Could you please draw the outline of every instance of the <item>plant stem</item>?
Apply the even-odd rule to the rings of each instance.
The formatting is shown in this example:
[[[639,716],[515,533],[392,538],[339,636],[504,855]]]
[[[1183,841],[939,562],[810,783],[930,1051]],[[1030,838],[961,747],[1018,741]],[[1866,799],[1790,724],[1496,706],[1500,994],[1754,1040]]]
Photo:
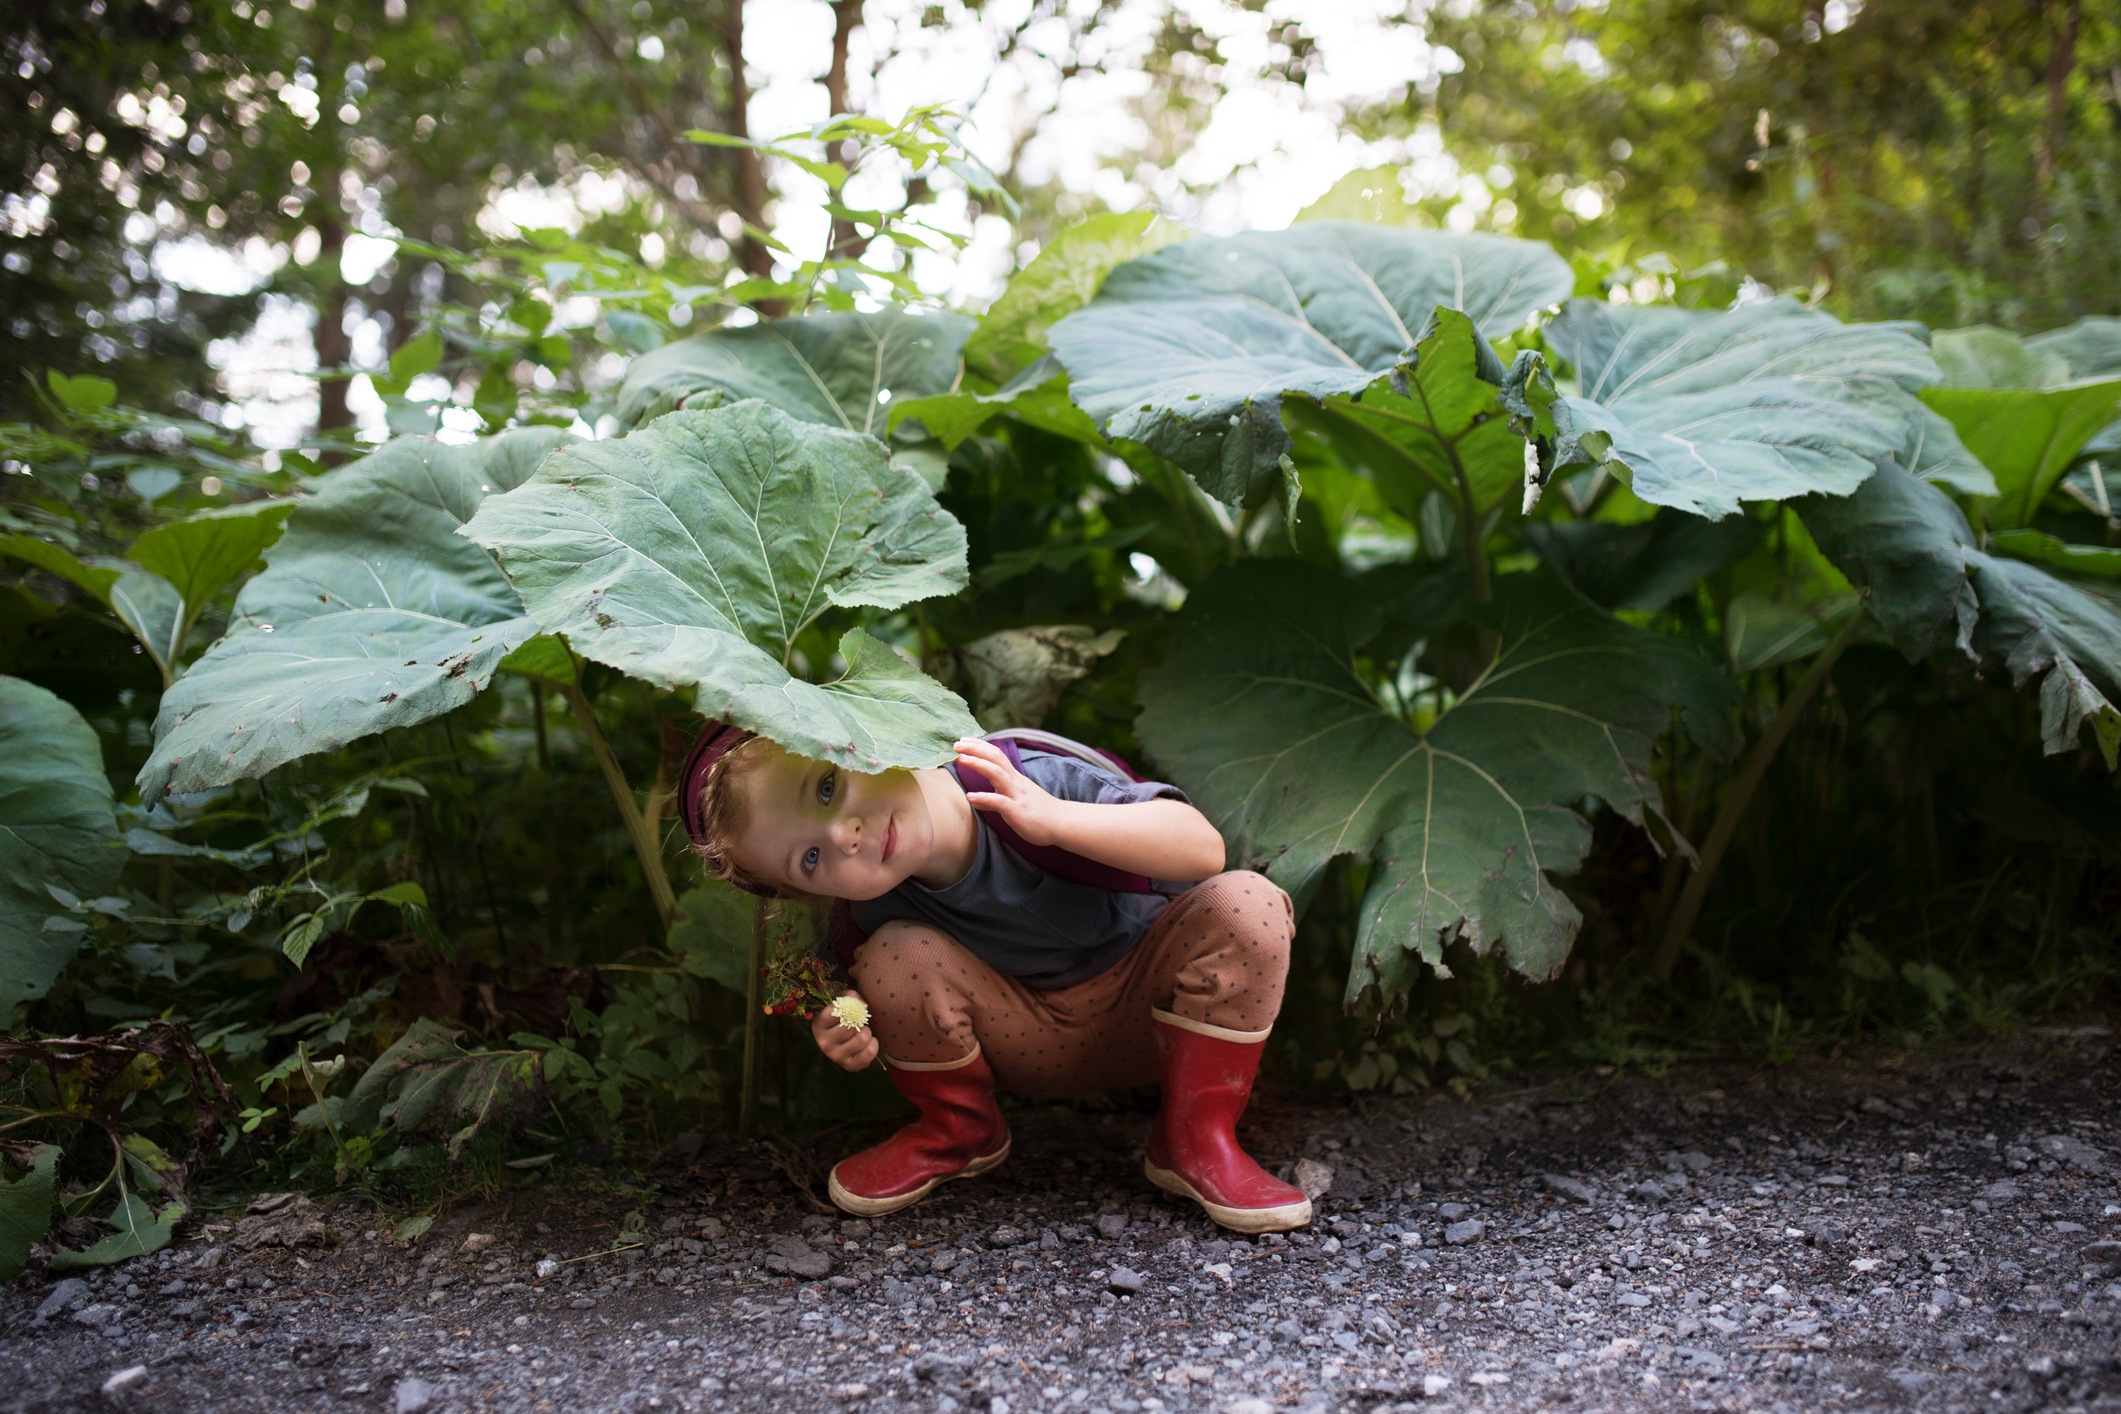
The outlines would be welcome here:
[[[669,930],[675,914],[675,897],[653,831],[643,816],[630,784],[595,716],[591,704],[578,682],[557,686],[575,716],[612,793],[636,853],[664,929]]]
[[[1821,653],[1787,698],[1748,756],[1724,798],[1699,855],[1699,861],[1668,921],[1651,966],[1656,978],[1667,980],[1676,968],[1684,944],[1692,932],[1721,861],[1734,836],[1738,824],[1776,754],[1815,695],[1825,683],[1835,662],[1854,641],[1866,617],[1861,606]]]
[[[549,954],[557,957],[561,950],[562,935],[561,922],[563,915],[556,821],[551,806],[553,794],[548,733],[546,687],[541,680],[531,679],[531,690],[538,766],[541,776],[542,849],[546,889],[545,912],[546,947]]]
[[[768,900],[762,898],[755,903],[746,992],[747,1004],[738,1123],[738,1136],[749,1139],[755,1131],[761,1054],[764,1030],[763,975],[765,956]]]
[[[311,1063],[305,1043],[298,1043],[298,1057],[302,1073],[338,1155],[338,1171],[336,1176],[341,1183],[348,1176],[359,1170],[350,1154],[333,1117],[325,1093],[326,1085],[320,1083]]]

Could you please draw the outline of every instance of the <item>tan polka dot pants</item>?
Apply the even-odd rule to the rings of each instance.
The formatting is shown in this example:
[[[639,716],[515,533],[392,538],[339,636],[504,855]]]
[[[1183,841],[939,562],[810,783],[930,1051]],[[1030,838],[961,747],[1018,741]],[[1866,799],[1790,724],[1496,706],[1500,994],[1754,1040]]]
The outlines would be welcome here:
[[[1208,879],[1171,902],[1133,953],[1105,973],[1071,988],[1043,992],[997,972],[940,930],[903,920],[885,925],[858,950],[852,971],[884,1053],[892,1060],[931,1064],[964,1058],[979,1044],[1003,1089],[1037,1098],[1060,1099],[1152,1082],[1157,1077],[1152,1008],[1238,1032],[1269,1030],[1281,1004],[1293,931],[1293,908],[1288,895],[1257,872],[1233,871]]]

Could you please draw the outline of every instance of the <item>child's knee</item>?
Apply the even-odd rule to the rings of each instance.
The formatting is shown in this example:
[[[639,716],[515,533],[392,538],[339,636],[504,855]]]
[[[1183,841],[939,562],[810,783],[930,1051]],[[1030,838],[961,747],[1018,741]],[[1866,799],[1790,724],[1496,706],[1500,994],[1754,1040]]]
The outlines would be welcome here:
[[[1259,872],[1236,869],[1219,874],[1197,886],[1199,905],[1211,912],[1225,933],[1234,933],[1260,951],[1274,953],[1286,958],[1293,935],[1293,905],[1287,893]]]
[[[867,997],[912,980],[922,972],[933,971],[938,958],[936,944],[943,939],[934,930],[903,921],[894,921],[886,924],[861,944],[848,970],[857,987]]]

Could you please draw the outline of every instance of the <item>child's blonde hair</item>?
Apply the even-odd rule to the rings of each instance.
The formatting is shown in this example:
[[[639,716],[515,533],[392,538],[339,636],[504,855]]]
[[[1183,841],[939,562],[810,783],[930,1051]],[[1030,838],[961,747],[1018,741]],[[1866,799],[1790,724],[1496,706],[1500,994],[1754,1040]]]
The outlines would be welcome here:
[[[745,802],[740,784],[768,759],[770,753],[785,750],[764,736],[754,736],[726,752],[709,767],[699,798],[700,837],[694,848],[709,876],[755,894],[778,898],[785,890],[743,868],[733,855],[745,825]]]

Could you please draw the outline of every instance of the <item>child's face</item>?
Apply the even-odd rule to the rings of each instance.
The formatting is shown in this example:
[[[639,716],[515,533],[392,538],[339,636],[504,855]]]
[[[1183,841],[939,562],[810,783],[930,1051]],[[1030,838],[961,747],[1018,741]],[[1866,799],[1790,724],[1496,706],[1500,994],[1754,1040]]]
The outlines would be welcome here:
[[[901,768],[870,776],[776,750],[740,778],[742,834],[732,854],[745,871],[798,893],[847,900],[868,900],[889,892],[926,863],[933,849],[934,829],[925,798],[915,774]]]

